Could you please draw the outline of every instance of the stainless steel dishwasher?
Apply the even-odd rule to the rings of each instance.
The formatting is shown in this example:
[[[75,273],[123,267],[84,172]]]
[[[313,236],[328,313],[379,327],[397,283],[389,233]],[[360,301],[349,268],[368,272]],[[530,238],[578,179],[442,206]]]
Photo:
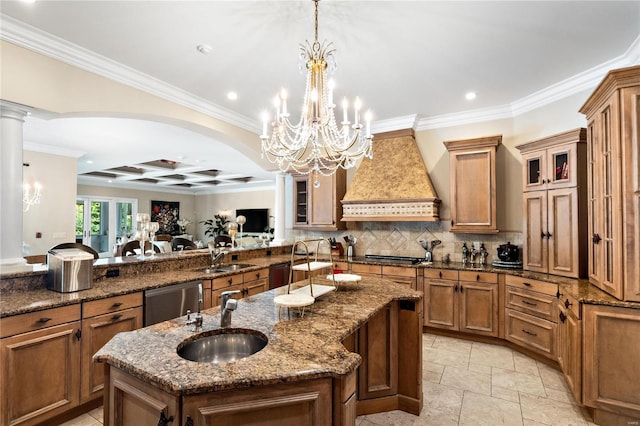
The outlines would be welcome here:
[[[186,311],[198,312],[198,299],[202,284],[200,280],[144,291],[144,326],[147,326],[186,315]]]

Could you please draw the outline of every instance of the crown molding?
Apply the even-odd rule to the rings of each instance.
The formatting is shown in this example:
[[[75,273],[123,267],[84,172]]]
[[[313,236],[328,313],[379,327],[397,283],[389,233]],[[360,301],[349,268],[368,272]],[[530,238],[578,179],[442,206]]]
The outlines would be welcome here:
[[[202,98],[168,84],[160,80],[53,35],[31,26],[4,14],[0,14],[1,39],[68,64],[137,89],[166,100],[173,102],[257,134],[260,130],[260,125],[258,121],[236,113],[230,110],[207,101]]]
[[[513,118],[517,116],[586,90],[595,88],[610,70],[640,64],[640,36],[638,36],[624,54],[589,69],[508,104],[501,106],[422,118],[418,121],[417,131],[470,124],[480,122],[509,118]]]
[[[4,14],[0,14],[0,38],[17,45],[72,65],[194,110],[257,134],[261,131],[258,121],[234,112],[145,74],[24,23]],[[412,115],[377,121],[371,124],[375,133],[411,128],[417,131],[470,124],[514,117],[591,88],[596,87],[600,80],[612,69],[640,64],[640,35],[623,54],[583,72],[505,105],[481,109],[427,117]]]
[[[65,148],[49,145],[36,143],[27,141],[23,141],[23,150],[43,153],[56,155],[75,158],[79,158],[87,153],[82,151]]]

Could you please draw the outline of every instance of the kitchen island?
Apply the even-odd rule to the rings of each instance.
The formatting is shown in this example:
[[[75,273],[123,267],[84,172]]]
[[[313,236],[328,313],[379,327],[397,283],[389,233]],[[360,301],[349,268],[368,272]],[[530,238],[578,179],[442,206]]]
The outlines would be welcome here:
[[[341,285],[339,290],[321,296],[302,316],[296,311],[289,311],[274,304],[274,297],[285,292],[286,288],[275,289],[239,301],[230,328],[254,330],[268,337],[268,345],[256,354],[233,362],[216,364],[188,361],[177,355],[177,348],[185,342],[214,332],[220,328],[220,308],[216,307],[205,311],[202,331],[194,332],[183,317],[131,332],[118,334],[94,356],[94,360],[105,363],[109,386],[105,386],[105,424],[157,424],[173,417],[173,424],[186,425],[214,424],[217,420],[232,425],[251,421],[255,424],[355,424],[356,415],[398,409],[418,415],[422,407],[422,367],[421,352],[422,312],[421,293],[383,279],[365,278],[358,284]]]

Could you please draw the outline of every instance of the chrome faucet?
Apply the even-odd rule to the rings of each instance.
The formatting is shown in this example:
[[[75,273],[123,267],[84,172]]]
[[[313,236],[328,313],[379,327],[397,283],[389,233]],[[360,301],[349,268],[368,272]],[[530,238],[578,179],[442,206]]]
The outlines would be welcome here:
[[[218,251],[214,250],[210,250],[211,258],[211,267],[215,269],[224,257],[224,256],[228,254],[228,252],[226,251],[220,251],[218,248]]]
[[[237,300],[230,297],[234,294],[240,293],[240,290],[234,290],[232,291],[226,291],[221,293],[221,327],[227,327],[231,325],[232,311],[237,310]]]
[[[203,288],[202,283],[198,283],[198,309],[193,319],[191,319],[191,311],[187,309],[187,314],[186,325],[193,325],[192,331],[196,332],[202,330],[203,321],[203,317],[201,313],[203,302]]]

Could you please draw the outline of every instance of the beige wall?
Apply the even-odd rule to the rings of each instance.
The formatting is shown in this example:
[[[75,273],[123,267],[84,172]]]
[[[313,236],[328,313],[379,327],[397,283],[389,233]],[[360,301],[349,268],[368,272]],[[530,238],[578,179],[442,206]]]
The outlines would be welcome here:
[[[49,248],[61,243],[75,241],[75,235],[76,167],[76,159],[62,156],[29,151],[23,151],[23,161],[31,165],[28,167],[23,167],[24,182],[38,182],[42,185],[41,198],[40,204],[33,206],[23,214],[23,242],[29,246],[29,254],[33,255],[46,253]],[[35,238],[38,231],[42,234],[42,238]]]

